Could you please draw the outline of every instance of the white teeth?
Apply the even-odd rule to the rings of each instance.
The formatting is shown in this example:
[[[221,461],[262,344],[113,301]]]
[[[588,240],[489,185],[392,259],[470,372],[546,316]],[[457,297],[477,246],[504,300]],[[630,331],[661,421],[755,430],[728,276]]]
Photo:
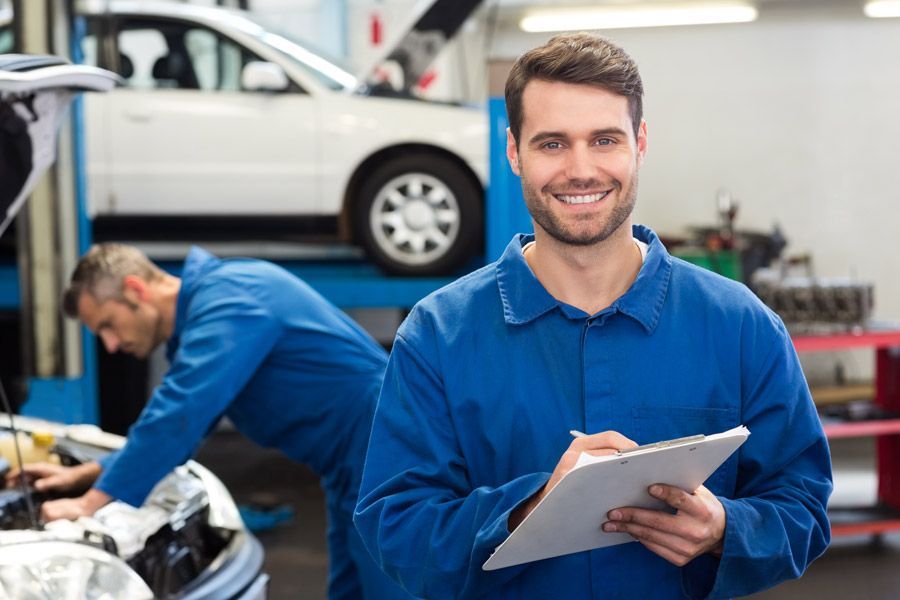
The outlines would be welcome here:
[[[609,192],[607,192],[585,195],[557,195],[558,198],[568,204],[580,204],[596,202],[604,198]]]

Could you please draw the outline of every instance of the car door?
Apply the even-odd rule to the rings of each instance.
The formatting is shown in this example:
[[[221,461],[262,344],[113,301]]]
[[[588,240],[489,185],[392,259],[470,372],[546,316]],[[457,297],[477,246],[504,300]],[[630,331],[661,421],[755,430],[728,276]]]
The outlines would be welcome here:
[[[189,21],[141,16],[118,18],[112,33],[119,71],[125,78],[125,86],[97,100],[89,113],[103,115],[109,126],[97,135],[103,140],[96,154],[106,167],[90,169],[107,174],[102,193],[93,198],[92,213],[102,215],[202,215],[307,214],[316,212],[318,160],[317,102],[295,84],[283,92],[254,92],[241,89],[241,70],[250,60],[259,60],[251,51],[215,30]]]

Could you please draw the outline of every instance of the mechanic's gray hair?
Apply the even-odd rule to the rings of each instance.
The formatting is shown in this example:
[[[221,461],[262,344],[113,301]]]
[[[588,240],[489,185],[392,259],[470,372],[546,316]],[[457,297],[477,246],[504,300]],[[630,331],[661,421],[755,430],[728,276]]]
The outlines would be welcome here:
[[[78,303],[83,293],[89,293],[99,304],[111,299],[121,299],[123,295],[123,280],[126,275],[135,275],[149,282],[161,279],[166,273],[149,260],[146,255],[135,247],[114,243],[104,243],[92,246],[80,260],[73,273],[69,285],[63,295],[63,308],[66,315],[72,318],[78,318]]]

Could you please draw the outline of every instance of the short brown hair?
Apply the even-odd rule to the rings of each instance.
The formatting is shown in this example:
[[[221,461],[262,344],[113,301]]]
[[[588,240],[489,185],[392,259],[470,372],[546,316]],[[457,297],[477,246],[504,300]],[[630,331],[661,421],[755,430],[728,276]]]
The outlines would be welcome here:
[[[554,36],[544,45],[530,50],[517,59],[511,70],[505,85],[506,106],[510,129],[517,144],[524,118],[522,103],[523,92],[529,82],[536,79],[545,81],[596,86],[627,98],[634,132],[637,137],[642,117],[643,84],[636,63],[622,48],[601,37],[585,33],[572,33]]]
[[[149,282],[162,278],[165,273],[147,258],[145,254],[135,247],[114,243],[104,243],[92,246],[77,264],[68,286],[63,295],[63,308],[66,315],[72,318],[78,318],[78,303],[83,293],[88,293],[99,303],[112,299],[119,299],[123,297],[123,280],[126,275],[136,275]]]

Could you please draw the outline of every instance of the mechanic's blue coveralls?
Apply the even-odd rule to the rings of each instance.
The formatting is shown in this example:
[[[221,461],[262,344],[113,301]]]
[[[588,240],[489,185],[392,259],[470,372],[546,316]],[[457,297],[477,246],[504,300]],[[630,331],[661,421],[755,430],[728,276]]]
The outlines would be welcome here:
[[[328,540],[330,556],[329,597],[334,598],[382,598],[405,597],[377,568],[360,541],[351,520],[360,480],[372,417],[386,362],[386,354],[362,329],[303,282],[277,266],[259,260],[220,260],[196,247],[189,254],[184,265],[173,334],[168,343],[167,354],[171,366],[128,435],[124,448],[110,457],[95,487],[115,498],[136,506],[142,503],[154,485],[170,471],[190,458],[207,433],[222,415],[227,415],[240,431],[259,444],[280,449],[291,458],[309,465],[321,478],[326,494],[329,523]]]
[[[607,308],[591,316],[551,296],[531,272],[521,249],[533,236],[514,238],[501,259],[430,295],[417,305],[397,333],[374,422],[356,517],[359,532],[383,568],[413,594],[429,598],[554,599],[600,599],[723,598],[751,594],[798,575],[825,549],[831,536],[825,506],[832,487],[828,447],[792,343],[779,318],[742,285],[671,257],[651,230],[636,225],[632,235],[650,246],[644,265],[630,289]],[[704,484],[725,506],[726,524],[721,558],[706,553],[680,569],[636,542],[483,572],[483,563],[508,536],[508,514],[543,486],[571,441],[571,428],[593,434],[614,429],[640,444],[692,435],[717,433],[744,423],[750,430],[749,440]]]

